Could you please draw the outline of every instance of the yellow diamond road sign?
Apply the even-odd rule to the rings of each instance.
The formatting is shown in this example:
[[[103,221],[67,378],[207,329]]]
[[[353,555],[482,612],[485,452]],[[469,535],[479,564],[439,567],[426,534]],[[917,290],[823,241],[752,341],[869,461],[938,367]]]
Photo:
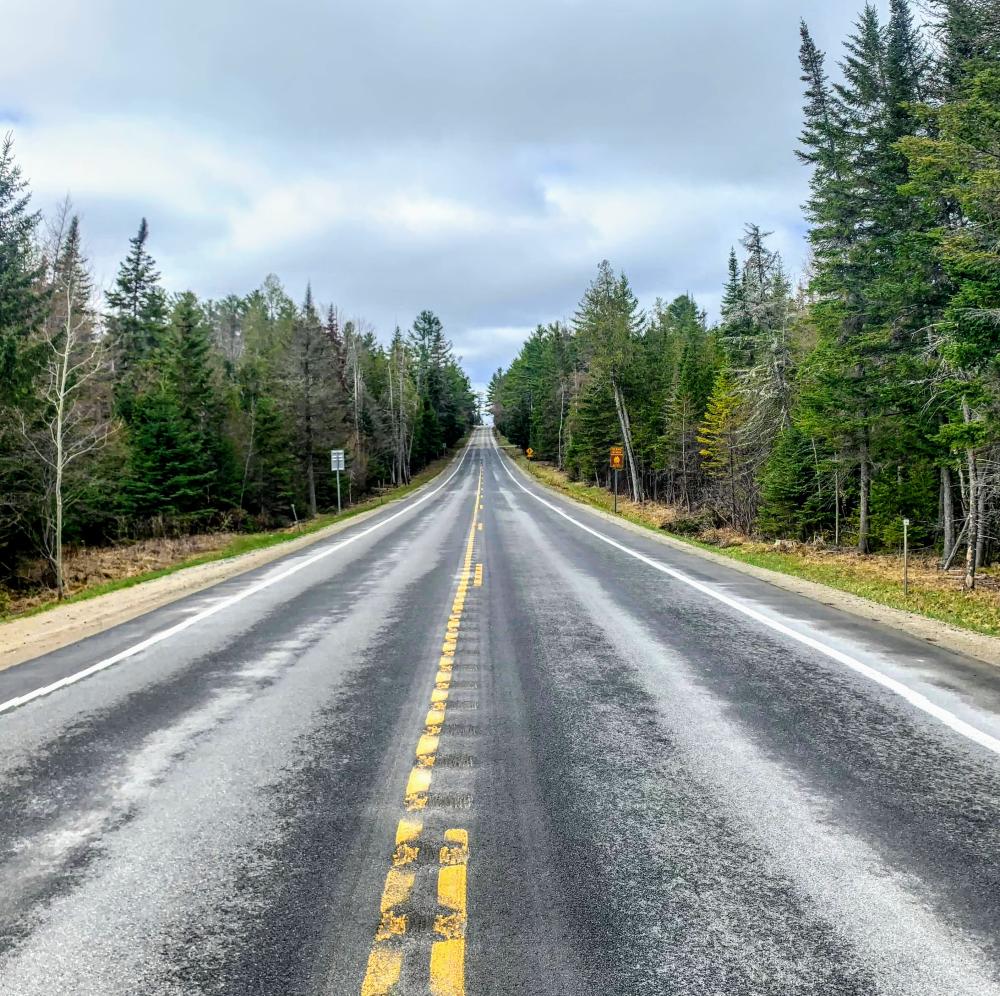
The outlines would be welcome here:
[[[534,451],[532,447],[528,447],[525,452],[528,459],[531,459],[534,455]]]

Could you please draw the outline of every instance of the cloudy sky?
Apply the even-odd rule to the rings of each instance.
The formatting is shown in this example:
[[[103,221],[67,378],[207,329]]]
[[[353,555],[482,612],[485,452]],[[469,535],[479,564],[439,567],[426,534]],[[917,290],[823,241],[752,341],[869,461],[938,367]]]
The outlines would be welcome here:
[[[151,246],[169,288],[213,296],[247,292],[275,271],[298,300],[310,280],[318,298],[373,321],[383,334],[427,306],[439,312],[477,384],[512,357],[527,331],[538,323],[569,316],[602,257],[626,270],[644,303],[689,290],[713,314],[730,246],[750,219],[768,228],[794,271],[804,253],[800,212],[807,177],[792,155],[799,126],[798,19],[805,16],[821,46],[836,56],[861,0],[507,0],[503,3],[474,0],[284,0],[172,0],[162,4],[115,0],[13,1],[4,5],[5,43],[0,68],[0,128],[11,128],[38,207],[49,210],[69,192],[80,214],[98,278],[109,283],[142,214],[151,222]]]

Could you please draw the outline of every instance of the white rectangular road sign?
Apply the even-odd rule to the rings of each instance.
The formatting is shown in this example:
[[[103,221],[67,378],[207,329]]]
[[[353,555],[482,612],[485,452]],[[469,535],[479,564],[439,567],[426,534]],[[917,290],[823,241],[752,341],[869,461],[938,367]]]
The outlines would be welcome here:
[[[331,471],[345,470],[345,450],[331,450]]]

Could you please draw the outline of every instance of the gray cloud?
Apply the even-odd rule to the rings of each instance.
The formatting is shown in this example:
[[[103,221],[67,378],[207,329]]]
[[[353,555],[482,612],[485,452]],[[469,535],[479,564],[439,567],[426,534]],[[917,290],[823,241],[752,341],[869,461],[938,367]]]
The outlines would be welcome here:
[[[5,102],[0,117],[15,128],[20,157],[43,209],[69,191],[80,210],[100,277],[109,281],[141,214],[150,217],[153,247],[169,284],[212,296],[249,289],[274,270],[297,298],[310,279],[319,297],[371,318],[384,333],[425,306],[440,312],[478,383],[511,357],[527,327],[569,314],[602,257],[627,271],[644,301],[688,291],[715,308],[729,248],[751,218],[769,228],[794,271],[804,258],[800,209],[807,177],[792,155],[799,126],[798,18],[807,17],[819,42],[835,56],[858,5],[807,0],[737,0],[691,4],[680,0],[635,0],[614,5],[578,0],[497,4],[436,0],[417,5],[378,0],[361,4],[307,0],[281,6],[256,0],[135,4],[121,0],[56,1],[15,11],[0,80]]]

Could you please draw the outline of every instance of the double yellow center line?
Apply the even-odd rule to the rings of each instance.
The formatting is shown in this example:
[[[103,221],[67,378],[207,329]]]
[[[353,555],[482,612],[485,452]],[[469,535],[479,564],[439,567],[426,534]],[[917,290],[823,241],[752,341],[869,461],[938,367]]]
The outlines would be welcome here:
[[[405,814],[398,822],[391,864],[387,872],[380,905],[380,917],[361,989],[362,996],[388,996],[401,978],[405,951],[403,942],[409,925],[405,909],[413,893],[424,825],[420,814],[427,806],[453,672],[462,617],[469,585],[473,581],[472,562],[481,504],[483,473],[480,469],[473,514],[460,573],[446,627],[428,713],[415,750],[415,762],[408,777],[404,795]],[[467,869],[469,858],[469,836],[466,828],[446,829],[438,856],[437,897],[438,913],[434,920],[434,938],[430,954],[430,992],[435,996],[464,996],[465,941],[467,921]],[[482,584],[482,568],[479,564],[475,585]]]

